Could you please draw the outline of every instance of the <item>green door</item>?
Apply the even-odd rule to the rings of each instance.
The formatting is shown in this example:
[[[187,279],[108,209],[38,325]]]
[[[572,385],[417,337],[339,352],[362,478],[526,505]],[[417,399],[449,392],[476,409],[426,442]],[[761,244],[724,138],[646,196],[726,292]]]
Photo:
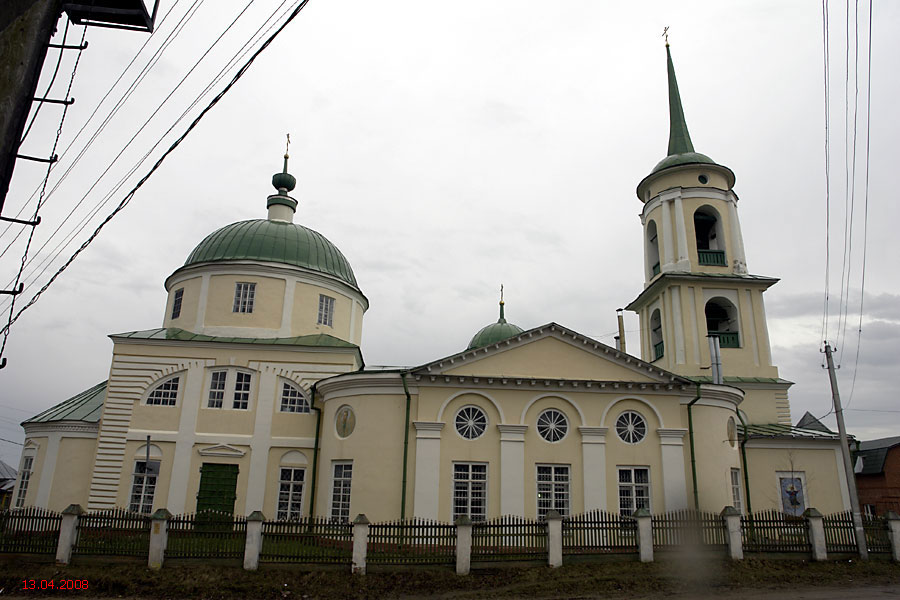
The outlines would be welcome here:
[[[228,464],[203,463],[201,470],[201,476],[197,498],[196,512],[215,511],[230,515],[233,514],[236,497],[236,488],[239,469],[238,465]]]

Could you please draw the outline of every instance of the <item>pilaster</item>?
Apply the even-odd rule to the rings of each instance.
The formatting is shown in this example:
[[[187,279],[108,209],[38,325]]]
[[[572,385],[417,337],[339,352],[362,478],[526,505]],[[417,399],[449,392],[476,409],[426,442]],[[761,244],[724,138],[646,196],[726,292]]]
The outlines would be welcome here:
[[[578,430],[582,437],[584,508],[585,512],[596,509],[607,510],[606,483],[606,435],[609,429],[605,427],[579,427]]]
[[[685,477],[684,445],[683,439],[688,429],[668,429],[660,428],[656,430],[660,440],[660,445],[662,458],[663,484],[665,511],[679,510],[688,508],[687,497],[687,489]]]
[[[435,422],[413,421],[416,432],[416,445],[415,478],[413,509],[415,517],[427,519],[437,520],[439,502],[438,497],[440,486],[439,474],[440,470],[440,455],[441,433],[445,423]]]
[[[514,515],[524,517],[524,438],[528,425],[512,425],[498,424],[498,428],[500,432],[500,511],[502,515]]]

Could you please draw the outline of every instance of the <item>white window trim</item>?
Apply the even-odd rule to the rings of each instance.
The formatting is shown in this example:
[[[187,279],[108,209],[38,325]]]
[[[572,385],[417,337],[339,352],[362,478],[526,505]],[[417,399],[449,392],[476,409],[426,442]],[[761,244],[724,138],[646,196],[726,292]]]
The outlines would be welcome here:
[[[317,324],[333,328],[336,300],[334,297],[323,294],[320,293],[317,314]]]
[[[170,319],[172,320],[180,318],[184,305],[184,286],[175,290],[173,294],[173,299],[172,310],[170,314]],[[177,307],[177,315],[176,313],[176,309]]]
[[[487,410],[482,407],[475,404],[466,404],[453,413],[452,424],[452,429],[459,438],[467,442],[474,442],[483,438],[486,434],[491,424],[490,417]],[[481,411],[485,418],[485,428],[477,437],[471,438],[464,437],[458,428],[456,422],[458,415],[465,409],[470,407]]]
[[[306,499],[308,484],[308,474],[309,470],[306,466],[300,465],[280,464],[278,468],[277,485],[275,496],[275,502],[274,509],[275,519],[279,521],[279,508],[281,489],[281,469],[302,470],[304,473],[300,495],[300,501],[299,518],[304,518],[306,507]],[[290,508],[288,508],[288,515],[290,515]]]
[[[252,314],[256,306],[256,282],[242,281],[237,281],[235,284],[232,307],[233,307],[232,314]],[[242,295],[239,295],[241,287],[239,286],[248,286],[247,300],[244,301]],[[246,302],[248,310],[240,310],[241,306],[243,302]]]
[[[155,381],[147,388],[142,396],[141,401],[142,405],[154,408],[178,408],[182,402],[184,386],[186,382],[186,372],[182,371],[161,378]],[[158,387],[175,378],[180,378],[174,404],[149,404],[149,397]]]
[[[14,495],[10,504],[10,508],[23,508],[27,502],[27,496],[34,473],[34,464],[36,460],[36,452],[32,451],[23,455],[21,460],[14,491]],[[30,459],[31,461],[30,469],[25,470],[25,462]],[[23,482],[26,484],[24,494],[21,490]],[[29,477],[25,478],[24,476],[27,471]]]
[[[350,465],[352,469],[351,471],[350,484],[350,503],[348,507],[348,522],[352,522],[353,518],[352,511],[352,500],[353,480],[356,469],[352,468],[355,463],[351,460],[333,460],[331,468],[331,484],[329,498],[329,507],[328,514],[330,519],[334,519],[334,509],[335,471],[335,467],[339,465]]]
[[[738,475],[737,490],[738,488],[738,499],[740,503],[740,507],[735,507],[744,515],[746,511],[745,508],[746,506],[745,495],[743,487],[743,473],[741,468],[731,467],[728,474],[729,488],[731,491],[732,503],[734,500],[734,484],[732,480],[732,473],[736,471]]]
[[[207,367],[205,371],[204,391],[201,400],[201,409],[216,411],[227,410],[242,412],[248,412],[255,409],[255,400],[258,388],[260,372],[249,369],[229,366]],[[247,409],[234,408],[234,400],[235,386],[238,372],[249,374],[251,378],[251,382]],[[225,388],[221,407],[209,407],[209,394],[211,389],[212,377],[213,372],[222,372],[226,372]]]
[[[485,465],[485,485],[484,504],[485,510],[484,521],[489,520],[490,508],[490,463],[485,461],[452,461],[451,466],[450,498],[449,515],[450,523],[454,522],[456,517],[454,516],[455,508],[454,504],[455,498],[455,465],[461,464],[470,465]],[[468,503],[471,509],[471,494]],[[469,511],[470,516],[472,511]]]
[[[301,386],[294,382],[285,378],[278,378],[276,386],[278,412],[293,414],[310,414],[312,405],[308,396],[308,394]],[[308,410],[304,411],[296,411],[284,410],[283,397],[284,399],[284,387],[285,383],[289,385],[296,390],[297,390],[300,396],[306,403]]]
[[[144,473],[137,473],[138,463],[147,463],[146,457],[140,458],[135,458],[131,475],[131,485],[129,489],[128,504],[128,511],[147,515],[152,514],[154,505],[157,499],[156,492],[160,484],[162,463],[161,458],[155,458],[151,453],[150,463],[158,463],[158,469],[153,486],[153,495],[150,502],[150,510],[146,512],[140,510],[143,506],[143,502],[147,485],[146,481],[147,477],[146,466]],[[137,511],[132,510],[132,501],[136,484],[135,478],[142,475],[143,481],[141,491],[141,499],[139,503]]]
[[[563,467],[568,470],[568,478],[566,482],[567,508],[564,512],[559,513],[563,516],[568,516],[572,514],[572,465],[564,463],[535,463],[535,515],[537,519],[543,519],[540,513],[539,487],[541,483],[538,478],[538,471],[540,467],[547,467],[553,469]],[[551,480],[551,491],[557,482]],[[552,507],[547,511],[557,509]]]
[[[626,409],[619,413],[613,423],[612,427],[616,435],[617,440],[628,446],[636,446],[644,442],[648,438],[650,431],[650,426],[648,421],[644,414],[637,410],[631,409]],[[643,436],[639,440],[632,442],[623,439],[619,432],[618,427],[619,420],[626,414],[630,413],[636,415],[640,418],[644,425],[644,431]]]
[[[622,484],[619,481],[619,470],[625,470],[646,469],[648,473],[648,484],[647,482],[648,494],[647,498],[648,504],[647,509],[652,513],[653,500],[652,499],[653,492],[652,477],[652,468],[648,465],[616,465],[616,478],[615,482],[616,486],[616,514],[621,514],[619,489]],[[631,485],[632,489],[636,485],[644,485],[642,484],[635,484],[632,480],[632,484],[624,484],[625,485]]]
[[[805,472],[806,471],[775,471],[775,483],[777,495],[782,514],[786,512],[784,508],[780,482],[782,478],[796,478],[800,479],[803,490],[803,494],[805,506],[804,510],[815,505],[811,503]]]
[[[564,410],[550,406],[549,408],[542,410],[538,415],[535,422],[535,430],[542,441],[551,444],[557,444],[563,442],[568,436],[571,431],[571,420]],[[551,440],[544,438],[539,429],[539,423],[542,416],[552,411],[558,413],[563,417],[566,430],[560,439],[556,440]]]

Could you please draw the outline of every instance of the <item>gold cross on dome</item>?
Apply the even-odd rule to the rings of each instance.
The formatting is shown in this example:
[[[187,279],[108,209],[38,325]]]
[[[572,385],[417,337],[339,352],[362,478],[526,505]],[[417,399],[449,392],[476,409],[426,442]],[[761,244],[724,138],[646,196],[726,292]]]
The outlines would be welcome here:
[[[665,25],[664,30],[662,36],[663,37],[664,37],[666,45],[668,46],[668,33],[669,27]]]
[[[290,142],[290,135],[288,132],[286,135],[286,145],[285,156],[287,159],[288,155],[289,148]]]

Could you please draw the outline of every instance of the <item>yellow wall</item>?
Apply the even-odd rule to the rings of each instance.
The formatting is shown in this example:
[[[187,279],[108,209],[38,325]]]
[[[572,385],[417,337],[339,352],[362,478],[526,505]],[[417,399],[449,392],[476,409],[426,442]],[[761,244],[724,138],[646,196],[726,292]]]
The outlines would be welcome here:
[[[840,492],[841,486],[838,472],[840,458],[833,448],[814,449],[804,449],[799,443],[797,448],[747,448],[747,458],[750,481],[752,508],[754,512],[766,509],[781,509],[776,471],[804,473],[806,481],[806,506],[815,508],[825,515],[849,509],[843,505]]]
[[[280,329],[282,320],[285,286],[285,280],[257,275],[211,275],[210,279],[204,326],[224,326]],[[233,313],[236,282],[256,283],[253,313]]]
[[[650,182],[649,188],[649,198],[653,198],[662,191],[678,187],[687,188],[715,188],[723,190],[731,189],[726,179],[717,168],[699,167],[671,172],[663,173]],[[708,184],[701,184],[698,178],[700,174],[705,174],[708,178]]]
[[[728,419],[736,416],[734,410],[713,406],[695,405],[692,410],[695,451],[697,466],[698,499],[702,510],[718,512],[724,507],[733,504],[730,474],[731,468],[741,468],[739,448],[737,442],[733,447],[728,439],[727,428]],[[689,450],[689,441],[686,435],[685,446]],[[688,483],[691,476],[688,472]],[[688,453],[687,461],[691,460]]]
[[[189,330],[193,328],[196,322],[199,307],[202,277],[194,277],[180,282],[172,287],[169,291],[164,319],[164,327],[177,327]],[[184,289],[182,300],[181,311],[179,317],[175,319],[171,319],[175,292],[179,289]]]
[[[292,335],[307,335],[321,333],[330,335],[353,342],[358,343],[359,339],[351,339],[351,313],[354,300],[333,290],[297,281],[295,285],[292,319]],[[333,326],[318,324],[318,308],[320,294],[334,298]],[[358,310],[358,315],[361,320],[362,311]]]
[[[53,475],[51,493],[47,503],[47,508],[56,511],[62,511],[71,504],[79,504],[83,507],[87,507],[94,456],[97,442],[95,438],[71,438],[63,437],[60,441],[55,471]]]

